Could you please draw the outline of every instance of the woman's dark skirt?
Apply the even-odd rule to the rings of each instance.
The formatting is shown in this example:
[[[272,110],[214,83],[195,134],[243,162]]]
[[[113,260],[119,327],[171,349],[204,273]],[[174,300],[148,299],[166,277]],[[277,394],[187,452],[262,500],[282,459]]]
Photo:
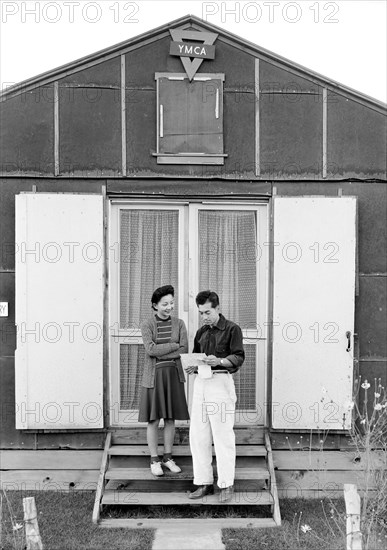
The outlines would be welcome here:
[[[155,375],[154,388],[149,388],[141,387],[141,392],[138,422],[147,422],[159,419],[189,420],[189,416],[186,399],[184,391],[184,385],[179,379],[176,365],[171,366],[156,366]]]

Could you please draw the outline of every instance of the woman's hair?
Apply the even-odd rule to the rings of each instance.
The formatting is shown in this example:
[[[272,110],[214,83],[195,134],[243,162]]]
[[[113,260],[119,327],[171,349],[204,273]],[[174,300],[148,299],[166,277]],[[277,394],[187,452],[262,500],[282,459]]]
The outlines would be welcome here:
[[[219,299],[218,295],[214,292],[210,290],[206,290],[198,293],[196,297],[196,302],[197,306],[202,305],[203,305],[207,302],[210,302],[213,308],[215,308],[220,305],[219,304]]]
[[[158,288],[153,292],[151,300],[152,308],[153,309],[155,309],[152,304],[158,304],[161,299],[165,296],[170,294],[174,297],[174,287],[170,285],[165,285],[163,286]]]

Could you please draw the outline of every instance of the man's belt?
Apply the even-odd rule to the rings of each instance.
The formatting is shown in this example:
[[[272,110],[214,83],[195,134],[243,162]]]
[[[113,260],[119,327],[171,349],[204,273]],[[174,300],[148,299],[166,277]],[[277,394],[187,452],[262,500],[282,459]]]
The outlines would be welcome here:
[[[229,373],[229,371],[227,370],[212,370],[213,375],[215,372],[216,374],[219,373]]]

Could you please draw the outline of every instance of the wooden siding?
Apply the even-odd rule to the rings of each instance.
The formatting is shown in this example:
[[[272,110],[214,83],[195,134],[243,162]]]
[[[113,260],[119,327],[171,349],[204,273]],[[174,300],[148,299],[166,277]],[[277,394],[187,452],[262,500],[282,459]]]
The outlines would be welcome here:
[[[169,176],[219,177],[244,179],[303,180],[307,179],[386,178],[386,114],[380,104],[365,103],[332,90],[332,83],[317,83],[316,79],[298,74],[287,65],[269,61],[264,55],[256,57],[249,51],[218,37],[215,60],[204,60],[197,73],[224,73],[224,125],[225,163],[221,166],[158,165],[154,153],[156,149],[156,87],[154,76],[156,72],[183,72],[180,59],[169,55],[170,37],[162,33],[159,38],[130,50],[122,50],[125,71],[126,129],[121,132],[121,51],[113,58],[101,59],[97,64],[65,73],[63,78],[58,77],[59,109],[53,95],[54,85],[42,86],[1,101],[3,121],[3,173],[54,175],[54,132],[58,134],[59,158],[59,175],[77,175],[91,177],[124,176],[122,150],[126,133],[127,174],[138,176]],[[256,151],[255,119],[256,81],[259,81],[260,150]],[[53,130],[55,107],[59,112],[59,127]],[[259,75],[255,75],[255,60],[259,58]],[[255,165],[257,157],[261,163],[261,174]]]
[[[127,162],[127,173],[129,176],[138,175],[146,175],[151,172],[145,168],[149,165],[151,151],[156,151],[156,89],[142,89],[135,88],[126,90],[126,119],[127,123],[126,140]],[[142,128],[142,132],[134,131],[139,128]],[[153,157],[151,162],[156,163],[156,159]],[[149,140],[149,136],[154,136],[150,139]]]
[[[221,174],[222,172],[233,174],[235,179],[241,179],[248,178],[255,179],[255,144],[254,140],[255,126],[255,97],[254,92],[238,91],[228,91],[226,88],[224,96],[224,122],[225,142],[224,151],[228,156],[225,160],[225,164],[223,168],[219,167],[217,171],[212,167],[207,167],[204,172],[204,177],[209,171],[209,174]],[[225,82],[225,88],[229,84]]]
[[[0,333],[1,355],[5,357],[13,357],[16,346],[15,314],[14,303],[15,305],[15,274],[12,272],[5,272],[0,274],[0,300],[8,301],[9,306],[8,309],[8,317],[0,317]]]
[[[103,450],[99,451],[1,451],[2,468],[1,475],[1,487],[10,490],[52,490],[56,491],[87,490],[96,491],[98,476]],[[279,450],[273,452],[273,456],[277,485],[281,498],[312,497],[317,498],[342,496],[344,483],[356,483],[362,490],[365,482],[363,458],[357,456],[355,452]],[[382,469],[386,468],[385,458],[374,452],[375,463]],[[154,484],[155,480],[148,483]]]
[[[383,115],[337,94],[329,93],[327,102],[328,110],[328,133],[327,138],[328,148],[327,152],[328,160],[328,177],[347,178],[353,177],[364,178],[377,178],[386,179],[386,153],[387,145],[386,120]]]
[[[101,176],[121,174],[122,163],[121,158],[121,115],[120,94],[119,90],[99,88],[63,88],[59,87],[59,170],[61,174],[67,174],[85,176],[95,173]]]
[[[34,90],[22,93],[15,97],[6,99],[0,102],[0,172],[5,173],[27,173],[37,175],[54,175],[54,90],[52,85],[46,87],[39,87]]]
[[[359,282],[359,294],[356,305],[356,321],[357,331],[359,335],[360,357],[366,359],[374,359],[379,360],[387,357],[386,320],[387,293],[386,276],[381,275],[379,276],[361,276]]]
[[[0,400],[1,406],[0,439],[2,448],[11,449],[34,449],[36,444],[36,433],[24,432],[15,429],[15,421],[16,417],[15,404],[15,372],[14,357],[6,357],[2,356],[0,359]]]
[[[185,72],[179,58],[169,55],[169,50],[171,39],[169,36],[156,41],[144,45],[140,48],[134,50],[129,53],[125,54],[126,66],[126,85],[129,90],[134,87],[142,89],[155,89],[155,72]]]
[[[286,70],[265,61],[260,61],[260,109],[261,177],[288,179],[303,179],[319,177],[323,177],[323,88],[311,81],[300,77]]]
[[[109,180],[107,191],[112,196],[133,196],[151,198],[157,197],[161,199],[166,197],[178,199],[179,198],[185,199],[192,198],[199,196],[206,198],[215,197],[218,199],[234,199],[240,197],[256,200],[263,197],[270,198],[272,186],[271,182],[249,181],[241,181],[236,184],[235,181],[210,180],[206,178],[197,180],[160,178],[161,179],[147,179],[149,180],[134,179],[129,182],[124,182],[121,180]],[[207,166],[202,168],[209,174],[218,167]]]
[[[359,241],[358,239],[359,270],[360,274],[366,275],[387,274],[387,227],[385,215],[387,211],[387,187],[385,183],[375,184],[370,182],[365,184],[353,182],[347,187],[343,187],[344,193],[358,195]]]
[[[277,178],[288,179],[310,179],[318,176],[322,177],[323,143],[323,125],[322,96],[302,94],[297,95],[289,95],[281,93],[267,94],[260,94],[261,147],[261,177],[273,179]]]
[[[61,86],[72,84],[81,87],[94,87],[99,88],[106,87],[119,89],[120,85],[120,61],[119,57],[118,57],[102,62],[99,64],[81,71],[66,75],[64,78],[59,81]]]

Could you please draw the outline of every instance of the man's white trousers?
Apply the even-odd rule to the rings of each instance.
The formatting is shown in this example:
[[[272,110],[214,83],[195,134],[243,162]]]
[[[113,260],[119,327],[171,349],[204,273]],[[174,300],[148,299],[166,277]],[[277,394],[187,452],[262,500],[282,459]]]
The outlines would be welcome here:
[[[233,429],[235,417],[235,409],[236,397],[234,381],[230,373],[214,373],[211,379],[202,379],[197,376],[194,383],[193,398],[190,425],[190,443],[193,463],[194,485],[205,485],[213,483],[212,453],[212,440],[214,444],[216,457],[218,478],[218,487],[223,488],[233,485],[235,474],[235,434]]]

